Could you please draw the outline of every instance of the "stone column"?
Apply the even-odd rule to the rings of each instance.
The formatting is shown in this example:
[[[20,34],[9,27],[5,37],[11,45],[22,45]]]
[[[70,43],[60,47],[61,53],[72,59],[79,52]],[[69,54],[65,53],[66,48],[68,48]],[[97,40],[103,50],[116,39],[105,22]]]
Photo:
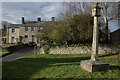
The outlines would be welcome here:
[[[93,32],[93,38],[92,49],[91,60],[93,61],[97,61],[98,59],[98,17],[100,17],[100,8],[98,3],[94,3],[94,8],[92,10],[92,16],[94,17],[94,21]]]
[[[95,61],[98,60],[98,17],[96,16],[94,16],[94,21],[93,34],[93,38],[92,49],[91,60]]]
[[[94,72],[106,70],[108,69],[109,65],[108,63],[104,63],[104,62],[98,60],[98,18],[100,15],[100,8],[97,2],[96,4],[95,2],[94,7],[92,10],[92,16],[94,17],[94,21],[93,34],[93,39],[92,48],[91,59],[89,60],[84,60],[80,62],[81,68],[86,70],[90,72]]]

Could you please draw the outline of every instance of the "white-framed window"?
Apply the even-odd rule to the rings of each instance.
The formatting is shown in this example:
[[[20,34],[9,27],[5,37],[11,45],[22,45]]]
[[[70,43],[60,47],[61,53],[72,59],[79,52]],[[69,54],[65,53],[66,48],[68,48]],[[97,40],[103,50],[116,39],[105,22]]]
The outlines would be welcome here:
[[[25,35],[25,41],[28,41],[28,35]]]
[[[25,38],[28,38],[28,35],[25,35]]]
[[[32,42],[36,41],[35,40],[35,36],[33,34],[32,36]]]
[[[35,28],[33,27],[31,27],[31,31],[35,31]]]
[[[20,39],[16,38],[16,42],[18,42],[18,40]]]
[[[15,33],[15,29],[13,27],[11,32],[14,33]]]
[[[15,37],[11,37],[11,41],[14,42],[15,42]]]
[[[28,31],[28,27],[25,27],[25,31]]]

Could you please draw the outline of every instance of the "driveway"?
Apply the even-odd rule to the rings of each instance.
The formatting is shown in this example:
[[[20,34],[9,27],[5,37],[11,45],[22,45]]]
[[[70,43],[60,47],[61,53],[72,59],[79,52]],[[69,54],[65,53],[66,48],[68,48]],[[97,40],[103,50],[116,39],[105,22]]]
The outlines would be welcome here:
[[[14,60],[19,57],[28,56],[33,55],[34,50],[33,52],[34,48],[32,47],[28,47],[21,49],[11,54],[4,57],[2,57],[2,62],[8,62]]]

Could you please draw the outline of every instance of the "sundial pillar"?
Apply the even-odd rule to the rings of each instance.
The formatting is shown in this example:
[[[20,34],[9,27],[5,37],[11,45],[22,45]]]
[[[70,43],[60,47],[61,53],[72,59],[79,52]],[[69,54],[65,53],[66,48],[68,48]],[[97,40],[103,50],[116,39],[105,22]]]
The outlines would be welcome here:
[[[95,61],[98,60],[98,19],[100,16],[100,8],[98,4],[99,3],[94,3],[94,8],[92,10],[92,16],[94,17],[94,21],[93,32],[93,38],[92,47],[91,60]]]
[[[93,34],[93,39],[92,48],[91,59],[89,60],[82,60],[80,63],[80,67],[83,69],[88,71],[89,72],[94,72],[106,70],[109,68],[109,64],[107,63],[101,62],[103,61],[98,60],[98,17],[100,17],[100,8],[98,3],[94,3],[94,8],[92,10],[92,15],[94,18]]]

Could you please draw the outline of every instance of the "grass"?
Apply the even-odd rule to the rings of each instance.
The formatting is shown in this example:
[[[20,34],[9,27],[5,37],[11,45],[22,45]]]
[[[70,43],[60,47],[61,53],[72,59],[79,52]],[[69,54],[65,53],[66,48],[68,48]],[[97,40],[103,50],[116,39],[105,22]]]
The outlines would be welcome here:
[[[4,51],[0,53],[0,56],[4,55],[9,53],[9,51]]]
[[[100,57],[100,61],[101,60],[105,62],[110,64],[110,69],[106,71],[90,73],[80,68],[80,62],[81,60],[85,60],[90,59],[90,55],[72,55],[74,54],[68,55],[48,55],[50,54],[45,55],[41,55],[35,54],[37,55],[23,57],[18,59],[11,62],[4,63],[3,66],[3,78],[22,78],[19,80],[23,79],[28,80],[35,78],[33,79],[48,78],[56,78],[63,79],[63,78],[68,80],[68,78],[72,79],[74,78],[75,80],[78,79],[87,78],[85,79],[91,78],[95,78],[95,80],[99,78],[108,78],[108,80],[112,79],[110,78],[115,78],[115,80],[118,78],[119,78],[118,73],[120,69],[120,66],[118,64],[118,55],[114,55],[104,56]],[[107,79],[103,79],[101,80],[105,80]]]

